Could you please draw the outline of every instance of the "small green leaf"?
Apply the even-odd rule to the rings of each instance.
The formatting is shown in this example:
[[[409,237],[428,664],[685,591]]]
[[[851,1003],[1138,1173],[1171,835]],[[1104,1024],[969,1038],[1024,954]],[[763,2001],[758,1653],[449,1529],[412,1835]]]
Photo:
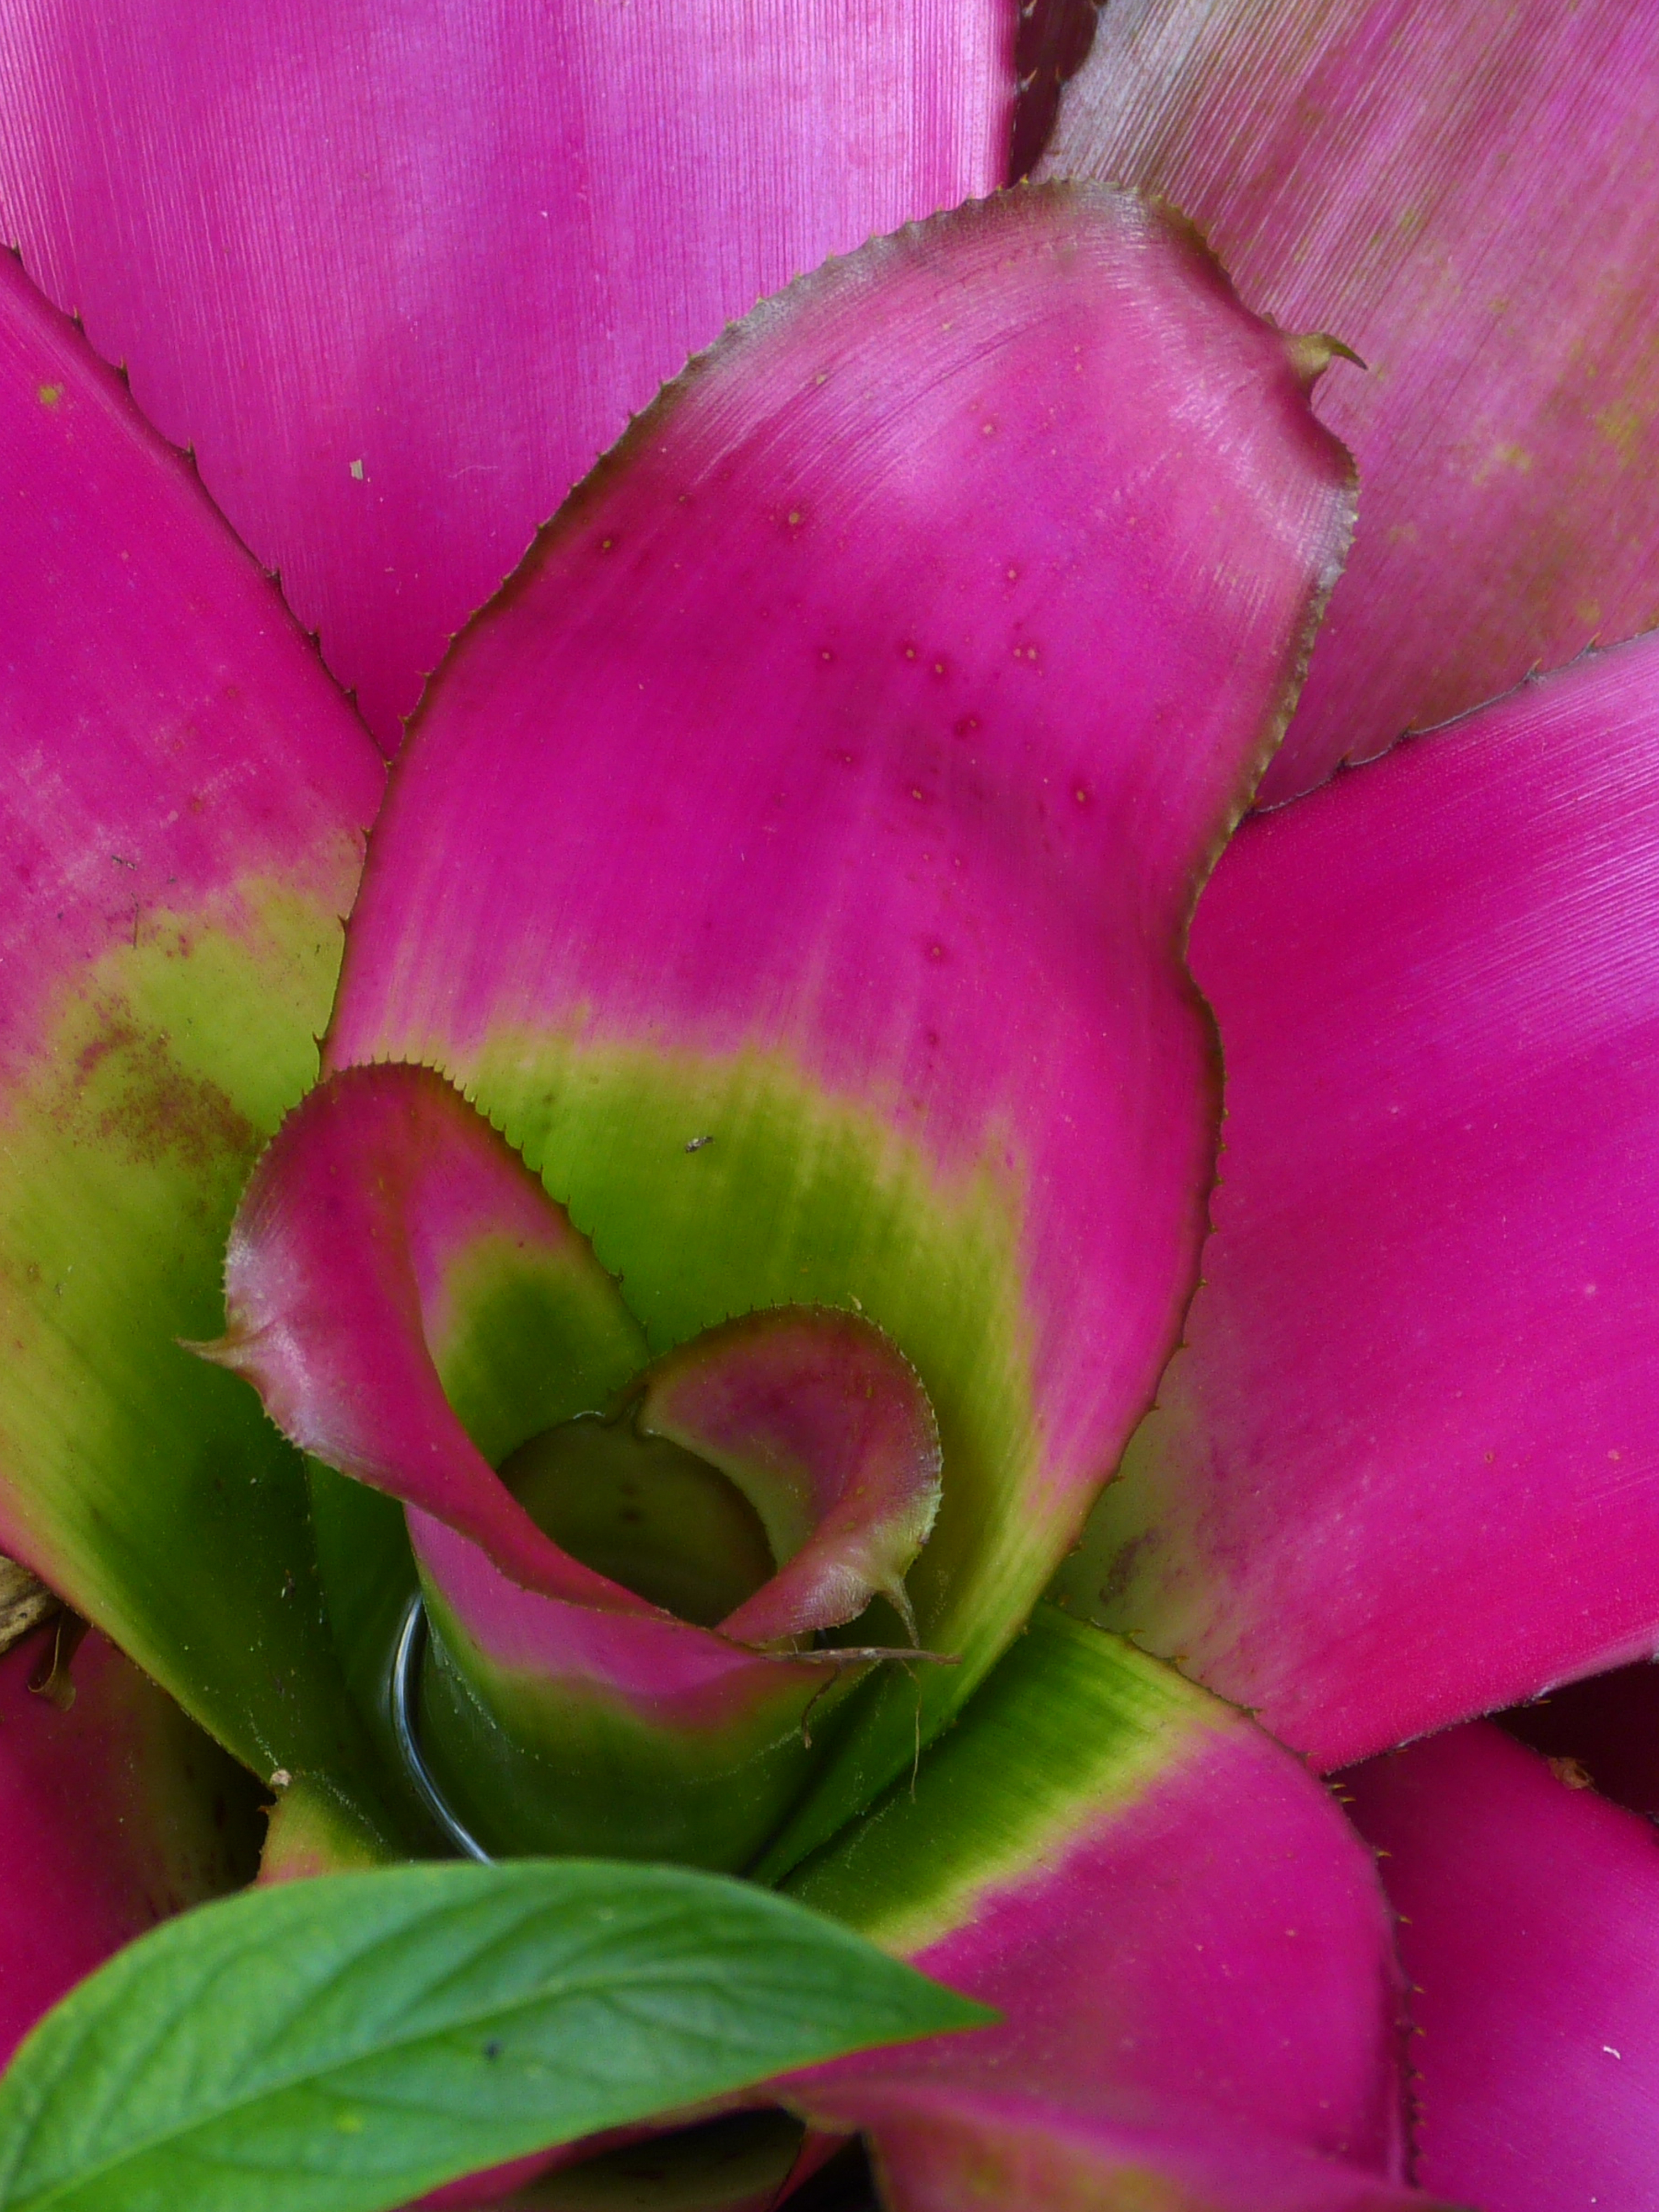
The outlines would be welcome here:
[[[980,2024],[992,2017],[813,1912],[738,1881],[664,1868],[583,1861],[522,1861],[498,1866],[409,1865],[253,1891],[171,1920],[121,1953],[47,2015],[0,2080],[0,2212],[381,2212],[448,2179],[564,2141],[700,2101],[850,2050]]]

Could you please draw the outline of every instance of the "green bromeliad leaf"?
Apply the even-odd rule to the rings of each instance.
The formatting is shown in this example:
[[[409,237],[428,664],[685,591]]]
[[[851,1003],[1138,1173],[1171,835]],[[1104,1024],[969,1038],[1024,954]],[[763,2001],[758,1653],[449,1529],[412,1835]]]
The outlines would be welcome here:
[[[735,2091],[779,2071],[871,2046],[986,2023],[994,2017],[799,1905],[738,1883],[675,1870],[582,1861],[524,1862],[504,1867],[404,1867],[258,1890],[173,1921],[124,1952],[47,2016],[0,2084],[0,2212],[379,2212],[455,2177],[592,2133]]]

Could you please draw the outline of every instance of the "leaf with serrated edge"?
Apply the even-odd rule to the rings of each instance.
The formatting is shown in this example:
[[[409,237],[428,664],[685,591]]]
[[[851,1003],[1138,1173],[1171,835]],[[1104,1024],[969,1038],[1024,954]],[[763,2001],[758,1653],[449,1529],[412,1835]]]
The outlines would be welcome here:
[[[542,2148],[731,2092],[786,2069],[858,2048],[988,2022],[993,2016],[789,1900],[729,1881],[670,1869],[570,1861],[403,1867],[255,1891],[171,1922],[120,1954],[47,2016],[0,2086],[0,2212],[380,2212],[448,2179]]]

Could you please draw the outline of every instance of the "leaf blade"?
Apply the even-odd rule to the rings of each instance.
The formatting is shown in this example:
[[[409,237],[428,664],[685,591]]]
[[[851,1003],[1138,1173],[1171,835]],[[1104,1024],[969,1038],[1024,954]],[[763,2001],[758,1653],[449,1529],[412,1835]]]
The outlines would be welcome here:
[[[974,2024],[986,2015],[817,1916],[746,1885],[672,1869],[576,1861],[405,1867],[252,1892],[170,1923],[121,1954],[46,2018],[0,2085],[0,2207],[6,2212],[140,2212],[163,2202],[176,2212],[379,2212],[455,2177],[555,2143],[724,2094],[831,2052]]]
[[[273,571],[389,752],[450,636],[495,588],[538,525],[689,353],[802,269],[1001,183],[1013,53],[1006,0],[936,0],[901,9],[750,9],[735,40],[729,0],[647,10],[559,4],[528,14],[492,0],[418,7],[419,35],[388,42],[376,0],[336,0],[320,40],[307,18],[276,15],[185,35],[167,5],[131,0],[116,12],[76,2],[38,40],[0,24],[7,109],[0,123],[0,228],[63,308],[82,310],[109,359],[130,362],[145,409],[172,440],[191,447],[239,535]],[[568,200],[545,182],[574,160],[582,182]],[[198,276],[190,314],[172,308],[187,270]],[[522,285],[504,296],[500,269],[524,271]],[[482,330],[491,373],[476,373]]]

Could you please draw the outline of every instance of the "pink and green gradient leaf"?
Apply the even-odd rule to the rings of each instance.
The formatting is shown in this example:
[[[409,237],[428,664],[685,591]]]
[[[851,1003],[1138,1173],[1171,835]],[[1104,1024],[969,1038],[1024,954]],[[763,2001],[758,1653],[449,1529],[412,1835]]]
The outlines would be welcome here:
[[[1364,491],[1355,548],[1312,660],[1306,690],[1262,796],[1283,799],[1418,729],[1467,710],[1527,675],[1659,623],[1659,478],[1650,464],[1659,406],[1659,15],[1629,0],[1590,0],[1570,8],[1516,6],[1503,0],[1110,0],[1085,70],[1068,85],[1043,173],[1091,175],[1160,191],[1200,227],[1252,307],[1292,327],[1335,331],[1370,366],[1335,370],[1320,398],[1320,415],[1357,455]]]
[[[164,434],[194,450],[209,490],[283,590],[388,750],[450,638],[516,565],[536,529],[690,352],[805,267],[1001,181],[1013,89],[1011,0],[677,0],[673,7],[422,0],[389,14],[378,0],[290,0],[227,13],[179,10],[167,0],[8,0],[0,11],[0,236],[106,358],[127,365],[137,400]]]
[[[0,595],[10,611],[0,672],[0,1546],[34,1568],[257,1771],[330,1765],[345,1751],[339,1676],[322,1623],[300,1466],[236,1382],[190,1358],[175,1340],[217,1329],[223,1242],[241,1185],[264,1139],[310,1080],[381,773],[374,750],[268,585],[214,513],[185,462],[148,430],[114,377],[8,259],[0,264]]]
[[[1148,1395],[1190,1290],[1213,1139],[1212,1039],[1179,957],[1189,901],[1279,729],[1350,520],[1346,459],[1311,420],[1305,383],[1323,356],[1249,318],[1190,236],[1127,197],[1069,188],[1008,195],[878,243],[771,301],[673,385],[571,504],[445,667],[395,779],[354,923],[327,1060],[427,1062],[459,1085],[521,1152],[619,1281],[655,1352],[753,1308],[800,1304],[862,1310],[913,1364],[940,1421],[944,1504],[908,1584],[923,1643],[965,1663],[926,1671],[921,1727],[931,1733],[985,1672],[1054,1568]],[[878,1694],[791,1851],[830,1832],[912,1756],[916,1698],[902,1682]]]
[[[158,1689],[94,1631],[82,1638],[67,1663],[54,1670],[55,1626],[33,1632],[0,1656],[0,2064],[49,2008],[105,1959],[161,1918],[245,1881],[256,1856],[258,1820],[246,1775]],[[30,1686],[51,1678],[52,1698]]]
[[[401,1505],[405,1498],[445,1516],[533,1579],[560,1556],[493,1475],[490,1466],[538,1430],[605,1402],[646,1358],[644,1340],[608,1276],[503,1141],[453,1090],[424,1071],[368,1070],[313,1090],[288,1119],[248,1182],[231,1228],[226,1265],[227,1337],[194,1348],[253,1383],[275,1424],[307,1453],[312,1525],[334,1647],[412,1833],[424,1820],[405,1788],[388,1701],[392,1655],[418,1578]],[[334,1837],[335,1808],[306,1802],[273,1831],[272,1870],[351,1855],[354,1836]]]
[[[790,2099],[817,2122],[870,2131],[897,2212],[931,2212],[975,2170],[994,2178],[988,2204],[1048,2203],[1034,2178],[1054,2168],[1058,2203],[1109,2202],[1120,2169],[1146,2172],[1178,2203],[1266,2204],[1276,2174],[1290,2204],[1395,2203],[1403,2136],[1397,2062],[1400,1996],[1388,1916],[1371,1860],[1323,1788],[1247,1719],[1128,1646],[1042,1606],[951,1729],[866,1817],[794,1873],[789,1889],[1003,2014],[1003,2021],[955,2051],[941,2038],[869,2065],[852,2059],[789,2087]]]
[[[1650,1824],[1585,1790],[1565,1787],[1545,1762],[1488,1724],[1476,1723],[1366,1764],[1344,1777],[1360,1830],[1382,1850],[1381,1872],[1400,1917],[1399,1944],[1412,1984],[1415,2173],[1424,2188],[1498,2212],[1567,2212],[1649,2203],[1659,2191],[1659,2141],[1652,2119],[1659,2098],[1659,1845]]]
[[[457,1528],[526,1586],[626,1602],[626,1595],[564,1555],[493,1474],[490,1464],[541,1429],[604,1405],[643,1361],[643,1336],[590,1249],[502,1139],[448,1085],[423,1068],[362,1067],[312,1090],[263,1157],[237,1210],[225,1264],[226,1335],[194,1350],[255,1384],[270,1419],[302,1449]]]
[[[783,1820],[816,1764],[812,1735],[863,1663],[850,1655],[760,1651],[642,1603],[631,1610],[527,1589],[446,1525],[411,1510],[410,1534],[437,1644],[424,1682],[423,1732],[451,1802],[496,1853],[574,1850],[735,1869],[748,1864]]]
[[[866,1319],[791,1306],[723,1324],[647,1368],[643,1334],[589,1247],[501,1136],[447,1083],[425,1067],[380,1065],[348,1070],[315,1088],[284,1123],[246,1189],[228,1242],[225,1337],[196,1350],[252,1382],[276,1425],[325,1466],[402,1501],[409,1533],[314,1483],[319,1553],[348,1672],[374,1721],[414,1559],[441,1641],[427,1678],[425,1733],[464,1817],[495,1850],[586,1850],[737,1867],[764,1843],[801,1784],[811,1747],[805,1720],[862,1655],[799,1651],[794,1640],[847,1624],[880,1591],[908,1612],[902,1579],[931,1525],[939,1494],[938,1431],[913,1371]]]
[[[1658,1217],[1659,1063],[1659,641],[1635,641],[1546,679],[1240,832],[1201,902],[1193,934],[1194,971],[1216,1010],[1226,1052],[1228,1116],[1212,1237],[1182,1348],[1064,1582],[1067,1599],[1250,1708],[1280,1737],[1329,1766],[1653,1650],[1659,1641],[1659,1364],[1649,1286]]]

